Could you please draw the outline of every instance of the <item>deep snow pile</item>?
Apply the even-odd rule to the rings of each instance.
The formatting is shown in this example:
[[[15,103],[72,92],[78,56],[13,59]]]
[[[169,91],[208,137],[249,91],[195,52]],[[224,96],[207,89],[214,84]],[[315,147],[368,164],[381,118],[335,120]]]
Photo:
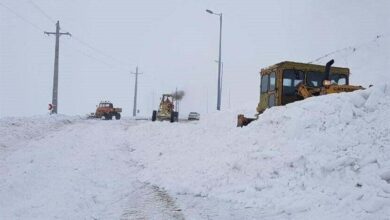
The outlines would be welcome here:
[[[81,117],[76,116],[72,117],[63,115],[57,115],[50,117],[46,116],[20,117],[10,117],[0,118],[0,133],[1,135],[0,148],[16,147],[15,144],[23,141],[27,141],[33,139],[37,139],[42,138],[44,134],[50,131],[57,131],[63,127],[67,125],[71,124],[82,119]]]
[[[160,123],[161,129],[155,129],[156,124],[150,123],[140,125],[143,132],[138,132],[133,141],[135,145],[142,142],[135,153],[146,167],[140,175],[141,180],[156,184],[165,188],[174,195],[189,195],[228,202],[238,209],[246,209],[248,214],[254,208],[257,217],[270,218],[318,219],[383,219],[390,216],[390,144],[390,87],[385,85],[347,94],[337,94],[312,98],[286,106],[273,108],[265,112],[259,120],[242,129],[234,128],[235,118],[232,114],[215,114],[203,119],[197,124],[175,126],[167,123]],[[230,210],[220,210],[220,213]]]
[[[0,118],[0,219],[183,219],[386,219],[390,214],[390,126],[388,118],[390,114],[390,86],[384,85],[362,91],[311,98],[285,106],[268,109],[258,120],[243,128],[235,128],[237,112],[222,112],[201,116],[201,121],[177,123],[124,120],[117,121],[85,120],[79,117],[59,116],[42,116],[27,118]]]
[[[118,219],[128,207],[128,202],[132,195],[134,179],[133,175],[138,165],[129,155],[132,150],[126,143],[126,128],[135,124],[128,120],[109,121],[85,120],[79,117],[53,115],[51,116],[40,116],[29,118],[6,118],[1,120],[0,129],[2,133],[0,140],[2,148],[0,152],[0,219]]]

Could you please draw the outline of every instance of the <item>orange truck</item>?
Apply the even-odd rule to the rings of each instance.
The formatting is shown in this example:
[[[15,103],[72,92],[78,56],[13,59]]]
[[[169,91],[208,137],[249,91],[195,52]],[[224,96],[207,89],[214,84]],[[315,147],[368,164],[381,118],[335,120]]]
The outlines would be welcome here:
[[[95,113],[90,113],[92,114],[88,117],[91,118],[100,118],[106,120],[112,120],[112,119],[114,116],[116,120],[119,120],[121,117],[122,108],[114,108],[113,104],[110,102],[106,101],[102,101],[98,105]]]

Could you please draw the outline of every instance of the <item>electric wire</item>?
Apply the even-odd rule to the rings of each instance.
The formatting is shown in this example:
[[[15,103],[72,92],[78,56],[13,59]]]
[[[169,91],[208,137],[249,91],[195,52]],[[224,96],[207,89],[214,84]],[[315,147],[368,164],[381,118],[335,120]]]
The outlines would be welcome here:
[[[23,16],[22,16],[17,12],[10,7],[0,2],[0,6],[1,6],[9,11],[17,17],[25,22],[34,28],[40,31],[40,32],[44,32],[43,28],[40,27]],[[79,43],[103,56],[111,58],[112,60],[116,60],[117,62],[121,62],[121,65],[124,66],[123,62],[110,55],[109,55],[98,49],[87,43],[79,38],[72,35],[73,38]],[[117,65],[114,65],[107,62],[101,59],[95,57],[75,47],[72,47],[76,52],[97,62],[106,66],[114,69]],[[34,7],[35,8],[43,15],[49,20],[55,24],[56,22],[52,17],[48,15],[45,11],[32,1],[30,1]],[[128,71],[127,65],[126,68],[125,72],[126,71]]]
[[[38,5],[31,0],[30,1],[30,2],[34,7],[35,8],[45,17],[49,20],[55,24],[56,22],[57,21],[50,16]]]
[[[40,31],[40,32],[44,32],[43,28],[41,28],[37,25],[33,23],[24,17],[22,16],[11,8],[3,3],[0,2],[0,6],[1,6],[6,9],[12,13],[17,17],[25,22],[34,28]]]
[[[125,66],[123,67],[127,67],[127,64],[124,62],[107,53],[102,51],[103,50],[98,49],[90,44],[84,41],[78,37],[77,36],[73,36],[73,37],[77,42],[94,51],[105,57],[109,58],[114,61],[115,61],[119,64]]]
[[[72,37],[73,39],[85,47],[86,47],[92,50],[101,55],[110,59],[127,68],[127,63],[126,63],[103,51],[102,50],[95,47],[78,37],[73,34]],[[30,3],[45,17],[50,21],[54,23],[56,23],[55,19],[54,19],[46,12],[36,3],[35,3],[31,0],[30,1]]]
[[[370,45],[373,43],[375,43],[380,39],[385,37],[385,35],[376,35],[374,39],[369,41],[365,43],[362,43],[354,46],[350,46],[339,49],[336,50],[328,53],[312,61],[308,62],[310,64],[317,62],[332,55],[343,52],[347,51],[351,51],[353,53],[365,46]]]
[[[126,69],[118,68],[118,65],[114,65],[107,62],[102,59],[96,57],[84,51],[79,49],[74,46],[71,46],[73,50],[86,57],[97,62],[97,63],[102,64],[105,66],[110,68],[114,70],[116,69],[122,71],[129,71]],[[70,45],[72,44],[67,42],[63,44]]]

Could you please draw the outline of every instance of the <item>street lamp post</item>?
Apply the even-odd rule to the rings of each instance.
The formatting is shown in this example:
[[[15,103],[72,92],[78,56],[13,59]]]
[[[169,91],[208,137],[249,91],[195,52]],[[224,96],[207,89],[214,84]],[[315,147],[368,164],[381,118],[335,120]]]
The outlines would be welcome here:
[[[211,14],[218,15],[220,18],[220,28],[219,45],[219,51],[218,68],[218,86],[217,95],[218,93],[217,100],[217,110],[220,110],[221,108],[221,50],[222,32],[222,13],[215,13],[212,11],[207,9],[206,12],[210,13]]]
[[[221,67],[220,82],[220,89],[222,95],[223,87],[223,83],[224,69],[224,62],[221,62]],[[217,63],[219,63],[219,61],[217,60],[214,61]],[[222,101],[222,97],[220,97],[221,99]]]

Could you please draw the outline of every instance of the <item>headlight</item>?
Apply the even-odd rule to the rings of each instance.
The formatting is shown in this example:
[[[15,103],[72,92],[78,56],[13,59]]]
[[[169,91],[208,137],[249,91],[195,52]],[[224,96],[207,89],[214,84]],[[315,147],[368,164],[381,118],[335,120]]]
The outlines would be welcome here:
[[[328,86],[331,85],[331,81],[327,80],[324,80],[323,83],[324,86]]]

